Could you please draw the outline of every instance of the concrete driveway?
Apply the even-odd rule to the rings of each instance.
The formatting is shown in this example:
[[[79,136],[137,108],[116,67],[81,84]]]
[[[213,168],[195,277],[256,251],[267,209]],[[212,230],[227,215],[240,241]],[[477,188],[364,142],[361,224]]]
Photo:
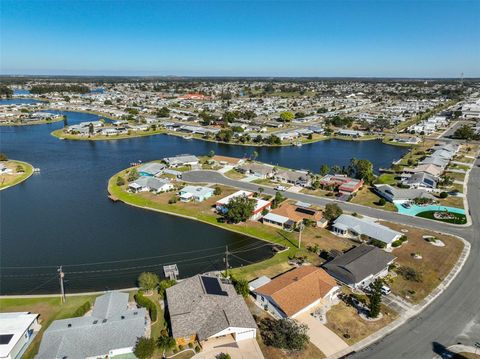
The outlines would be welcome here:
[[[308,333],[311,342],[321,350],[327,357],[335,353],[348,348],[348,344],[346,343],[338,336],[324,325],[317,319],[310,315],[310,311],[302,314],[295,318],[298,321],[302,323],[307,325],[309,329]]]
[[[265,359],[258,344],[255,339],[249,339],[236,342],[232,336],[228,336],[220,338],[214,339],[203,343],[203,351],[199,353],[192,358],[199,359],[216,359],[216,356],[221,353],[230,354],[232,359]]]

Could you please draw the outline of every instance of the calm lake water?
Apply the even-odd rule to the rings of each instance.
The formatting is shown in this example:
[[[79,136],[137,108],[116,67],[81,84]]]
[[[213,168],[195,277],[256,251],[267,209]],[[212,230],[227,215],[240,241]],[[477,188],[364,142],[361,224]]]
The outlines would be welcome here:
[[[55,266],[64,265],[67,292],[133,287],[139,273],[146,270],[161,273],[164,264],[178,263],[181,277],[210,270],[222,269],[225,246],[237,254],[229,259],[234,266],[243,265],[272,256],[272,249],[263,242],[182,218],[152,212],[109,201],[106,190],[108,178],[134,161],[147,161],[181,153],[206,154],[211,150],[218,154],[233,156],[248,155],[255,150],[259,153],[258,160],[287,167],[318,170],[322,163],[347,165],[351,157],[371,159],[376,168],[385,167],[405,153],[405,148],[385,145],[378,141],[359,142],[331,140],[300,147],[256,148],[217,144],[162,135],[115,141],[63,141],[51,136],[50,132],[63,126],[62,122],[43,125],[11,127],[0,127],[0,150],[12,158],[27,161],[42,171],[21,184],[0,192],[0,266],[0,293],[13,293],[24,294],[59,291]],[[69,124],[98,119],[96,115],[67,112]]]
[[[40,100],[32,98],[13,98],[9,99],[0,99],[0,105],[10,105],[29,104],[34,104],[42,102],[45,102]]]

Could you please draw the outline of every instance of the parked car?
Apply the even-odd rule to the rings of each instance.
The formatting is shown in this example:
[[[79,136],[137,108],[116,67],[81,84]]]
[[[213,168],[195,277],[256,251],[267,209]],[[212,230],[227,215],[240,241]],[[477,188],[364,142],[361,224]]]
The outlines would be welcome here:
[[[277,185],[277,186],[273,188],[277,191],[286,191],[287,188],[283,186],[279,185]]]
[[[384,285],[383,285],[381,289],[381,291],[383,295],[387,295],[391,293],[391,289],[388,286]]]

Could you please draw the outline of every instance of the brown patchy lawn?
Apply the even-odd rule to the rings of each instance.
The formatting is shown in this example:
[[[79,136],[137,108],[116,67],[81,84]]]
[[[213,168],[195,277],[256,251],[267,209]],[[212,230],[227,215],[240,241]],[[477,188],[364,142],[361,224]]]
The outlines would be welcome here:
[[[353,203],[384,210],[391,211],[396,211],[396,207],[393,203],[387,202],[383,207],[377,204],[380,199],[381,198],[369,188],[365,187],[358,191],[355,197],[350,202]]]
[[[391,279],[389,285],[394,293],[415,303],[419,302],[435,289],[448,274],[456,263],[463,248],[463,243],[455,237],[392,223],[381,223],[395,230],[408,229],[408,233],[404,233],[408,238],[408,242],[393,250],[393,254],[398,258],[394,261],[397,265],[409,267],[413,268],[422,275],[423,279],[420,283],[409,281],[398,275]],[[437,247],[429,243],[421,237],[424,235],[433,235],[445,243],[445,247]],[[411,253],[418,253],[424,258],[420,259],[414,259]]]
[[[225,176],[232,179],[237,180],[239,180],[245,178],[247,177],[243,174],[239,172],[234,169],[233,169],[224,173]]]
[[[438,198],[437,198],[439,205],[448,206],[458,208],[464,208],[464,201],[462,197],[450,196],[444,199]]]
[[[385,306],[382,306],[382,311],[383,317],[376,321],[367,321],[363,319],[357,314],[357,310],[341,301],[340,303],[332,307],[327,313],[327,327],[334,332],[348,344],[351,345],[361,340],[384,327],[396,319],[397,313]],[[345,338],[344,334],[348,334],[350,338]]]

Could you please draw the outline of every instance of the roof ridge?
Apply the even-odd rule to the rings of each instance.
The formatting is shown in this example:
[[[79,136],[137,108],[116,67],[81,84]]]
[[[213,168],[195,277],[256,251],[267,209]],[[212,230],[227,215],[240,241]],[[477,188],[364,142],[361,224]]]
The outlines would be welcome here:
[[[298,280],[292,280],[286,285],[279,289],[275,291],[271,294],[272,296],[279,292],[284,290],[294,284],[298,283],[300,281]],[[301,277],[300,279],[303,279],[317,272],[320,268],[316,267],[314,267],[316,270],[306,274]]]

